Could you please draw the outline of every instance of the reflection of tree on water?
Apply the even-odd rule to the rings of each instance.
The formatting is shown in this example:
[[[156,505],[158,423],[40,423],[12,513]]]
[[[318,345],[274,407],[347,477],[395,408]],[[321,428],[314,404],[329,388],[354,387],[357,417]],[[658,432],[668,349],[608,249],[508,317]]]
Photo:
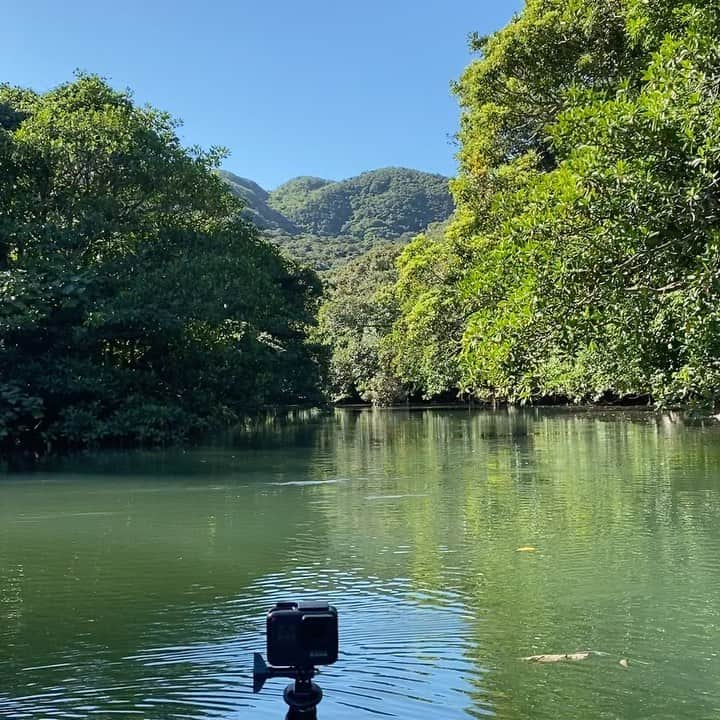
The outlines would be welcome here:
[[[627,708],[626,691],[633,678],[610,678],[604,665],[558,671],[566,680],[558,688],[537,675],[548,670],[523,667],[518,658],[535,653],[599,649],[621,657],[630,653],[649,662],[662,651],[676,658],[678,645],[697,658],[698,652],[674,619],[687,607],[688,582],[720,601],[720,591],[707,558],[719,547],[715,514],[717,487],[714,473],[720,454],[707,438],[650,416],[562,412],[469,413],[443,411],[412,413],[383,412],[343,413],[340,419],[343,440],[336,454],[336,474],[353,479],[334,505],[324,505],[337,554],[347,552],[347,538],[363,538],[350,550],[372,576],[409,578],[418,591],[430,592],[430,603],[441,603],[441,591],[460,594],[473,618],[473,640],[468,651],[480,665],[493,667],[496,673],[483,680],[476,699],[481,708],[490,699],[502,717],[550,717],[560,698],[572,709],[594,714],[603,695],[617,712]],[[701,604],[708,623],[718,620],[718,602]],[[537,554],[516,553],[524,543],[538,547]],[[665,694],[655,697],[658,713],[668,704]],[[670,647],[663,625],[677,627]],[[714,502],[704,493],[709,481],[714,484]],[[678,679],[677,698],[688,694]],[[677,492],[679,486],[699,489],[686,494]],[[710,706],[697,699],[699,712]],[[700,642],[711,651],[706,637]]]

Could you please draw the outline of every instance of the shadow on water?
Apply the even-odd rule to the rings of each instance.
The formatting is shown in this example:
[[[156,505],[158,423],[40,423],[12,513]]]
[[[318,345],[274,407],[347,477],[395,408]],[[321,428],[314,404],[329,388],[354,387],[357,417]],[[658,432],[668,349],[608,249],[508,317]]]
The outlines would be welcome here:
[[[226,467],[232,467],[226,452],[230,449],[245,450],[296,447],[312,447],[317,430],[332,412],[321,409],[293,409],[278,411],[269,411],[252,416],[231,430],[208,438],[198,446],[141,449],[137,450],[115,449],[90,449],[43,455],[25,451],[7,455],[0,455],[0,473],[31,473],[46,470],[57,472],[64,470],[87,474],[147,474],[149,470],[158,475],[171,475],[176,473],[206,475],[208,471],[207,462],[226,463]],[[212,466],[210,471],[223,471],[222,467]]]
[[[320,676],[326,695],[320,717],[485,717],[544,720],[560,717],[698,719],[720,713],[717,673],[720,619],[720,477],[720,445],[717,427],[688,427],[671,417],[633,411],[553,410],[491,411],[455,410],[343,411],[276,422],[192,451],[86,454],[44,465],[40,471],[5,474],[0,483],[0,716],[11,718],[110,717],[114,715],[145,718],[282,717],[281,681],[253,697],[249,678],[251,652],[262,649],[263,610],[280,598],[319,596],[329,597],[340,610],[342,660]],[[546,665],[523,662],[524,655],[595,650],[587,661]]]

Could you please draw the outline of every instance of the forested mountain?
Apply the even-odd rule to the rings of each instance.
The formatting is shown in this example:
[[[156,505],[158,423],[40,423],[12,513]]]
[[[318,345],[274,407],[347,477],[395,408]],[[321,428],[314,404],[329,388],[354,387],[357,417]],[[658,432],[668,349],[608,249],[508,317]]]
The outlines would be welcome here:
[[[275,209],[286,214],[288,218],[302,214],[303,209],[308,205],[313,193],[320,189],[337,183],[326,179],[309,176],[301,176],[292,179],[283,184],[271,193],[271,203]],[[304,227],[305,230],[313,231],[317,229]]]
[[[217,171],[235,196],[241,199],[245,204],[244,215],[258,227],[262,229],[292,235],[300,232],[293,222],[279,212],[268,205],[269,193],[256,183],[251,180],[241,177],[224,170]]]
[[[373,238],[390,239],[409,233],[417,233],[431,223],[446,220],[454,208],[448,188],[448,178],[405,168],[385,168],[364,173],[354,178],[338,182],[330,182],[312,178],[299,178],[283,185],[270,193],[268,205],[283,213],[305,232],[325,236],[345,236],[361,239]]]
[[[361,254],[378,244],[389,242],[405,242],[431,224],[447,220],[453,209],[453,203],[448,187],[448,177],[402,168],[385,168],[364,173],[354,178],[338,182],[312,177],[297,177],[268,193],[253,182],[223,170],[221,174],[233,192],[247,204],[246,216],[271,235],[273,240],[296,258],[324,268]]]

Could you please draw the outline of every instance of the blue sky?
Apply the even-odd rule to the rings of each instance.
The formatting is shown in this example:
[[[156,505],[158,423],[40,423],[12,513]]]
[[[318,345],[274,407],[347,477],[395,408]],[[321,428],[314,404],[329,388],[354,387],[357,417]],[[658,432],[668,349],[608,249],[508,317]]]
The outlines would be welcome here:
[[[452,175],[455,168],[453,139],[459,112],[448,87],[471,59],[466,40],[471,31],[488,33],[503,26],[523,4],[522,0],[355,0],[258,1],[208,0],[201,2],[161,0],[26,0],[6,3],[0,25],[0,81],[45,90],[70,79],[75,68],[104,75],[117,88],[131,87],[138,101],[166,110],[185,122],[180,134],[186,144],[224,145],[232,152],[224,167],[271,188],[298,174],[340,179],[374,168],[395,165]]]

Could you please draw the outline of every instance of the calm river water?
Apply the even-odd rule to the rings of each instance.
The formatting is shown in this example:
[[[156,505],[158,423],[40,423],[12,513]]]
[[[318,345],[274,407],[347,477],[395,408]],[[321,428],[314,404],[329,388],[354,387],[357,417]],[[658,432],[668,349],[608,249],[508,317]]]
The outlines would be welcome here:
[[[264,649],[264,613],[277,599],[327,597],[339,608],[341,626],[341,660],[319,676],[326,696],[319,709],[320,720],[376,718],[628,719],[708,720],[720,718],[720,429],[688,426],[645,413],[545,411],[509,412],[426,411],[344,411],[268,428],[220,447],[174,452],[90,454],[31,471],[0,474],[0,718],[283,718],[282,680],[269,681],[261,695],[251,694],[251,652]],[[522,660],[526,655],[594,651],[586,661],[540,664]]]

